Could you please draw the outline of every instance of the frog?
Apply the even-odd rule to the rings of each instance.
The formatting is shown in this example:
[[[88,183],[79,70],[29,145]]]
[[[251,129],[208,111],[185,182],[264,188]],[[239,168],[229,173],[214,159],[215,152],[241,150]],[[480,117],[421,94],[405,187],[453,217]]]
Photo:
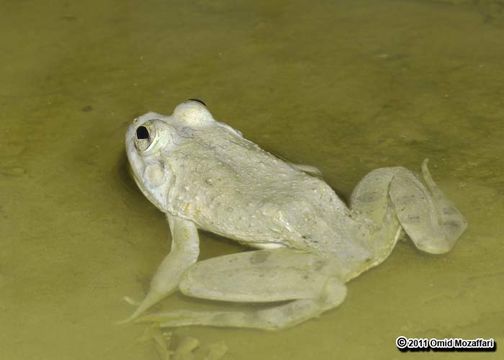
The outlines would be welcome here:
[[[400,166],[378,168],[365,175],[353,190],[347,205],[324,180],[315,167],[287,162],[263,149],[228,124],[215,119],[203,100],[191,99],[177,105],[170,116],[149,112],[136,118],[127,130],[125,142],[132,177],[145,197],[166,216],[171,234],[171,248],[152,278],[148,292],[127,321],[152,321],[162,327],[207,326],[280,330],[305,322],[339,306],[346,298],[348,282],[388,258],[399,239],[409,238],[419,251],[437,255],[449,252],[467,227],[467,220],[435,183],[428,168],[428,159],[423,160],[420,175]],[[224,307],[209,311],[183,309],[150,313],[146,310],[177,291],[191,298],[244,304],[239,307]],[[199,261],[199,229],[236,241],[247,247],[247,251],[219,256]]]

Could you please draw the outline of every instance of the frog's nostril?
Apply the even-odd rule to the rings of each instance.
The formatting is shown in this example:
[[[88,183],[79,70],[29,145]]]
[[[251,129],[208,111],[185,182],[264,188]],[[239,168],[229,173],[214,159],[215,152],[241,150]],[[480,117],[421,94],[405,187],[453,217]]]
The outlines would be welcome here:
[[[136,135],[137,139],[141,140],[142,139],[149,139],[149,133],[146,127],[142,126],[139,126],[136,130]]]
[[[193,101],[198,102],[206,107],[206,106],[205,102],[199,99],[193,98],[187,100],[189,101]]]

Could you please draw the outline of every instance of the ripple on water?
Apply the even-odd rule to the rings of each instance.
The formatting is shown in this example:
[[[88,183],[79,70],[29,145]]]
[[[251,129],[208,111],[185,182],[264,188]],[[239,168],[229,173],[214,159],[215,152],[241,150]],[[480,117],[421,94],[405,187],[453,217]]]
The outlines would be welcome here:
[[[4,167],[0,167],[0,175],[2,175],[8,177],[18,177],[22,176],[26,174],[26,169],[22,167],[16,166],[6,166]]]

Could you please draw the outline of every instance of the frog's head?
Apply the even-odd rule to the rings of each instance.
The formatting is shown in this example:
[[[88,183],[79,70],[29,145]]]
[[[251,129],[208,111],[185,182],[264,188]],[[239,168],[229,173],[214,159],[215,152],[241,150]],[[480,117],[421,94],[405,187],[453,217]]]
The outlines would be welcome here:
[[[147,113],[135,119],[128,129],[126,135],[126,150],[132,175],[140,189],[149,200],[164,213],[167,208],[167,195],[170,183],[173,178],[167,163],[170,154],[175,148],[194,136],[195,131],[202,128],[216,123],[211,114],[202,101],[191,99],[180,104],[175,108],[172,115],[167,116],[152,112]]]

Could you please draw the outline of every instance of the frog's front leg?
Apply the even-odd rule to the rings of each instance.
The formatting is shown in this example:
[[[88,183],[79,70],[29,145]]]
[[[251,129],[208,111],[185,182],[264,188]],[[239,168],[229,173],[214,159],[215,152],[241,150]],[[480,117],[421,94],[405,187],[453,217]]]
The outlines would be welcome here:
[[[146,310],[176,290],[185,271],[196,262],[199,255],[199,238],[197,228],[193,222],[167,214],[169,224],[172,237],[172,241],[170,253],[163,259],[151,281],[149,291],[134,313],[125,322],[130,321],[136,318]]]
[[[341,278],[342,269],[330,259],[286,248],[261,250],[229,255],[210,259],[196,264],[183,275],[179,288],[187,296],[215,300],[237,302],[274,302],[291,300],[290,302],[261,309],[228,310],[216,311],[192,311],[182,310],[143,316],[139,321],[155,321],[166,327],[197,325],[252,328],[274,330],[292,326],[314,317],[329,309],[336,307],[345,299],[346,288]]]

